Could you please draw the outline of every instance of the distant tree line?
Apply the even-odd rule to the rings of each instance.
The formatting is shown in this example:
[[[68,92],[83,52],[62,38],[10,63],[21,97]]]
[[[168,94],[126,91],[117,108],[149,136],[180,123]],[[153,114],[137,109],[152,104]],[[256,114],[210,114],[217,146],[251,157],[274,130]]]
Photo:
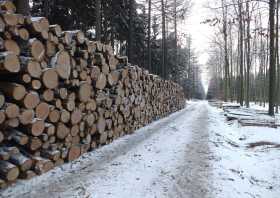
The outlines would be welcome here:
[[[261,1],[245,0],[219,0],[220,4],[213,5],[209,4],[209,9],[213,10],[213,17],[204,21],[215,29],[216,33],[212,41],[211,52],[210,58],[208,62],[212,79],[210,83],[208,94],[208,98],[216,97],[225,100],[237,101],[243,106],[249,107],[251,101],[257,102],[262,105],[269,103],[269,114],[273,116],[275,111],[278,112],[280,101],[280,75],[279,52],[279,10],[280,0]]]

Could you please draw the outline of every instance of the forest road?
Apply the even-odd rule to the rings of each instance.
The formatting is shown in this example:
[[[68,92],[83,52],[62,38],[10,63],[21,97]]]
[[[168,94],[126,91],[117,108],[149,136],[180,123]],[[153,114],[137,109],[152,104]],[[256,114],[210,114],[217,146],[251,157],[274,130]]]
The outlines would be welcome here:
[[[73,162],[62,166],[42,176],[33,179],[29,181],[21,181],[14,186],[7,189],[0,194],[0,197],[11,197],[30,198],[34,197],[47,198],[65,197],[94,198],[163,198],[167,197],[174,198],[211,198],[217,197],[217,192],[213,183],[213,164],[219,160],[212,150],[213,144],[211,140],[211,134],[209,125],[216,120],[211,119],[210,107],[207,102],[189,103],[185,109],[139,130],[134,134],[126,136],[115,141],[110,145],[105,146],[85,155]]]

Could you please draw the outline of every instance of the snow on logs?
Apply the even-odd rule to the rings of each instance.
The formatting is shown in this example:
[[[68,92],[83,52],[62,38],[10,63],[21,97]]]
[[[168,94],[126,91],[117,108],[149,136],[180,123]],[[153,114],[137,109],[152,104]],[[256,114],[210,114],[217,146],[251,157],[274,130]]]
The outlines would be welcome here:
[[[180,109],[184,108],[185,100],[181,86],[170,81],[166,81],[137,66],[131,66],[128,62],[127,57],[121,57],[114,55],[112,47],[101,43],[89,40],[82,31],[63,31],[59,25],[50,25],[47,19],[43,17],[26,17],[15,13],[16,7],[9,1],[0,0],[0,152],[0,189],[19,179],[29,179],[36,175],[42,174],[63,163],[77,159],[80,155],[101,145],[108,144],[118,137],[132,133],[139,128]]]

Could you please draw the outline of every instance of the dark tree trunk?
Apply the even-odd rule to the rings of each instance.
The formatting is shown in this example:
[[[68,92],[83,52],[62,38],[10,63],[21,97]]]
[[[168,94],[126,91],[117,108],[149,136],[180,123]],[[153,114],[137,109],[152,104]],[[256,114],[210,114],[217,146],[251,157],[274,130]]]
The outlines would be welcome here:
[[[244,94],[243,77],[243,73],[244,67],[243,69],[244,60],[243,55],[244,57],[243,46],[243,25],[242,8],[242,2],[239,0],[238,4],[239,22],[239,29],[240,33],[239,48],[240,64],[240,70],[239,81],[240,85],[239,96],[239,101],[241,106],[243,106],[244,102]]]
[[[226,103],[228,100],[229,80],[229,65],[228,48],[228,37],[227,24],[228,26],[227,17],[227,8],[228,7],[224,6],[224,1],[222,0],[223,14],[223,29],[224,47],[224,59],[225,77],[224,95],[224,99]]]
[[[96,9],[95,7],[96,11],[96,29],[95,27],[96,31],[96,39],[97,41],[101,41],[101,0],[96,0]]]
[[[279,113],[279,99],[280,93],[279,95],[280,87],[280,72],[279,55],[279,6],[280,0],[277,0],[276,18],[276,58],[277,74],[277,79],[276,83],[277,82],[275,94],[276,102],[275,100],[276,104],[276,113]]]
[[[251,51],[250,32],[250,11],[249,2],[246,2],[246,6],[247,20],[247,48],[246,52],[247,70],[246,89],[246,107],[249,108],[250,104],[250,75],[251,63],[251,59],[250,55]]]
[[[101,41],[101,0],[96,0],[96,39],[97,41]]]
[[[166,17],[165,13],[165,9],[164,0],[161,0],[162,14],[162,70],[161,68],[163,78],[167,79],[165,78],[167,77],[166,74],[166,22],[165,17]]]
[[[30,14],[30,11],[29,0],[14,0],[14,3],[17,9],[17,13],[27,16],[31,15]]]
[[[275,14],[275,0],[270,0],[269,3],[269,15],[270,29],[269,33],[270,39],[270,48],[269,46],[270,51],[270,55],[269,60],[270,60],[269,65],[270,66],[269,69],[269,115],[274,116],[274,110],[275,104],[274,100],[275,82],[275,59],[275,38],[274,34],[275,26],[275,18],[274,20]]]
[[[152,64],[151,49],[151,6],[152,0],[149,0],[148,16],[148,69],[151,73],[152,68]]]
[[[127,56],[128,54],[128,58],[133,64],[133,43],[134,37],[133,39],[134,33],[133,25],[134,21],[134,13],[133,15],[134,9],[134,1],[136,0],[130,0],[129,3],[129,32],[128,45],[128,49]]]
[[[175,35],[174,42],[174,49],[175,53],[174,51],[175,57],[175,64],[174,64],[177,68],[178,62],[178,52],[177,48],[178,44],[178,39],[177,35],[178,37],[177,28],[177,0],[174,0],[174,27],[175,31],[174,29],[175,34],[174,37]],[[174,67],[173,69],[172,67],[172,72],[174,72],[176,71],[173,71]],[[174,80],[176,80],[175,78]]]

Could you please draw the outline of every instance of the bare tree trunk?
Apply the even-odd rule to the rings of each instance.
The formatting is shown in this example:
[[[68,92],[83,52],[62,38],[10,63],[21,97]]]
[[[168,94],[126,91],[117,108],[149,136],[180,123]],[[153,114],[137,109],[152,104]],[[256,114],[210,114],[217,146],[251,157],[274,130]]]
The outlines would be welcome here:
[[[165,7],[164,0],[161,0],[162,16],[162,74],[163,78],[167,79],[165,78],[167,77],[166,75],[166,20]]]
[[[229,38],[230,36],[229,40],[230,38],[230,69],[229,84],[229,94],[230,94],[229,96],[231,100],[231,102],[233,102],[233,98],[234,94],[233,91],[234,93],[233,84],[234,81],[233,78],[234,80],[233,75],[233,45],[232,30],[232,23],[230,23]]]
[[[152,0],[149,0],[148,5],[149,3],[148,8],[148,69],[151,73],[152,67],[152,62],[151,47],[151,6]]]
[[[250,75],[251,63],[251,59],[250,55],[251,51],[250,32],[250,10],[249,3],[247,0],[246,4],[247,22],[247,48],[246,52],[247,58],[246,57],[247,65],[247,71],[246,88],[247,86],[246,93],[246,107],[249,108],[250,104]]]
[[[243,77],[243,66],[244,60],[243,55],[243,24],[242,7],[242,2],[239,0],[238,3],[239,22],[240,40],[239,39],[240,48],[239,53],[240,63],[240,75],[239,79],[240,83],[239,98],[240,105],[243,106],[244,100],[244,94]]]
[[[17,13],[22,14],[26,16],[29,16],[30,15],[30,11],[29,0],[14,0],[14,3],[17,9]]]
[[[173,65],[177,66],[178,64],[178,51],[177,47],[178,41],[177,35],[178,37],[177,32],[177,0],[174,0],[174,21],[175,35],[174,34],[175,38],[174,42],[175,57],[175,64]],[[173,67],[172,69],[174,69]]]
[[[97,41],[101,41],[101,0],[96,0],[96,39]]]
[[[224,6],[224,0],[222,0],[223,16],[223,29],[224,47],[224,58],[225,78],[224,95],[224,99],[226,103],[228,100],[228,95],[229,85],[228,87],[229,81],[229,66],[228,49],[228,37],[227,24],[228,26],[227,17],[227,8],[228,7]]]
[[[275,92],[276,112],[277,113],[279,113],[279,99],[280,93],[279,95],[280,87],[280,72],[279,55],[279,8],[280,0],[277,0],[276,17],[276,58],[277,74],[277,79],[276,83],[277,81],[276,87],[277,87]]]
[[[134,34],[134,30],[133,26],[134,20],[134,1],[136,0],[130,0],[129,3],[129,32],[128,49],[128,53],[127,51],[128,58],[132,63],[134,62],[133,59],[133,43],[134,37],[133,39]]]
[[[274,110],[275,104],[274,100],[275,82],[275,42],[274,34],[275,26],[275,18],[274,20],[275,14],[275,0],[270,0],[269,3],[269,13],[270,29],[269,33],[270,39],[270,59],[269,78],[269,115],[274,116]]]

